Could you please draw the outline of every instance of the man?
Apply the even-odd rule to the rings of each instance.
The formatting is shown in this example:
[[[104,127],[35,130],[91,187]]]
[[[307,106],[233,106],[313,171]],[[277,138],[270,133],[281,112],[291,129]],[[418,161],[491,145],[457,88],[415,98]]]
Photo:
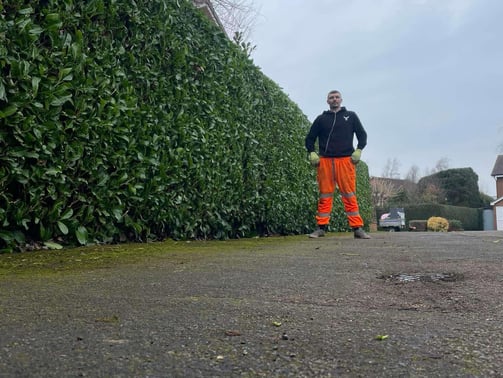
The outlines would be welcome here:
[[[313,123],[305,140],[305,146],[308,152],[310,163],[317,168],[317,178],[320,194],[316,218],[318,228],[308,236],[314,238],[324,236],[327,230],[333,205],[333,197],[335,189],[338,186],[342,199],[349,225],[353,230],[355,239],[367,239],[371,237],[363,231],[363,221],[360,215],[356,195],[356,165],[360,159],[362,150],[367,144],[367,135],[356,113],[341,107],[342,97],[339,91],[333,90],[328,93],[327,100],[330,110],[319,115]],[[355,134],[358,142],[356,151],[352,145]],[[319,156],[315,151],[315,143],[318,138]]]

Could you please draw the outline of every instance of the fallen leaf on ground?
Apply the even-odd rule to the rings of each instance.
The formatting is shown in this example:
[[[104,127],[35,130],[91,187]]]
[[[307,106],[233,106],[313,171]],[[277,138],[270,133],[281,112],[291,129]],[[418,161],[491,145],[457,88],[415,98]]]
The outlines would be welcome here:
[[[58,243],[52,242],[46,241],[48,242],[44,242],[44,244],[47,248],[52,249],[57,249],[55,250],[63,249],[63,247],[62,245]]]
[[[109,317],[96,318],[95,321],[95,322],[110,323],[115,323],[119,322],[119,318],[117,315],[113,315]]]
[[[228,336],[239,336],[241,335],[240,331],[236,330],[227,330],[226,332],[225,330],[225,335]]]
[[[389,336],[387,335],[377,335],[375,338],[375,339],[380,341],[388,339]]]

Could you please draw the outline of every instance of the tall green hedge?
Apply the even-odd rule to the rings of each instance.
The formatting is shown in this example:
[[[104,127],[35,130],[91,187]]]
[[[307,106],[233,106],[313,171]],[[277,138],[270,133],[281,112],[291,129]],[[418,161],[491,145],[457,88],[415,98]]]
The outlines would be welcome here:
[[[186,0],[153,0],[138,2],[127,0],[49,0],[43,1],[11,0],[0,2],[0,247],[7,251],[31,241],[56,241],[69,244],[171,238],[228,238],[268,233],[302,233],[313,227],[317,193],[313,170],[307,164],[303,144],[309,125],[307,118],[279,87],[262,73],[239,47],[233,43]],[[360,198],[363,213],[370,217],[370,196]],[[368,180],[368,172],[362,164],[358,180]]]
[[[470,167],[466,168],[447,169],[422,178],[418,182],[417,187],[418,191],[423,198],[437,203],[455,206],[476,208],[484,206],[484,200],[478,188],[478,176]]]

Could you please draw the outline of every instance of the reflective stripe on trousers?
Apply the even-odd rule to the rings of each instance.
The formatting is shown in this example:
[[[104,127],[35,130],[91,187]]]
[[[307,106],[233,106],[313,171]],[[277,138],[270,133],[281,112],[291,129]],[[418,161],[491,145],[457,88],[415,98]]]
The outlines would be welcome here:
[[[318,202],[318,212],[316,216],[317,225],[327,225],[330,221],[330,217],[333,205],[333,198],[336,186],[338,185],[347,218],[350,228],[363,227],[363,221],[360,215],[356,195],[356,167],[352,162],[350,157],[334,158],[321,157],[317,172],[317,178],[320,194]]]

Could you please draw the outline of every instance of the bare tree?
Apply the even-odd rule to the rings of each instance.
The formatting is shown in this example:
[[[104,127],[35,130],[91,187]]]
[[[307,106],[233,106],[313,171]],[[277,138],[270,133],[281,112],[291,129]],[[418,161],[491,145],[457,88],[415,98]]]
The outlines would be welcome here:
[[[393,159],[388,158],[387,162],[382,172],[382,177],[399,179],[400,177],[400,163],[397,158],[393,158]]]
[[[435,172],[439,172],[445,170],[447,170],[449,167],[449,160],[447,157],[443,157],[437,161],[435,168]]]
[[[238,44],[248,40],[254,26],[259,13],[259,8],[254,4],[254,0],[211,0],[213,7],[225,29],[226,33],[236,41],[236,38],[240,38]]]
[[[429,176],[441,171],[449,169],[449,159],[446,157],[441,157],[437,162],[435,166],[436,167],[430,168],[432,169],[426,168],[424,170],[424,177]]]
[[[370,180],[371,186],[372,199],[374,206],[379,207],[384,207],[389,199],[393,198],[397,195],[399,191],[396,187],[391,180],[384,178],[374,177]]]
[[[419,167],[416,165],[412,165],[407,174],[405,179],[414,183],[417,183],[419,179]]]
[[[445,196],[443,192],[436,184],[431,183],[427,185],[422,194],[422,200],[427,203],[445,203]]]

